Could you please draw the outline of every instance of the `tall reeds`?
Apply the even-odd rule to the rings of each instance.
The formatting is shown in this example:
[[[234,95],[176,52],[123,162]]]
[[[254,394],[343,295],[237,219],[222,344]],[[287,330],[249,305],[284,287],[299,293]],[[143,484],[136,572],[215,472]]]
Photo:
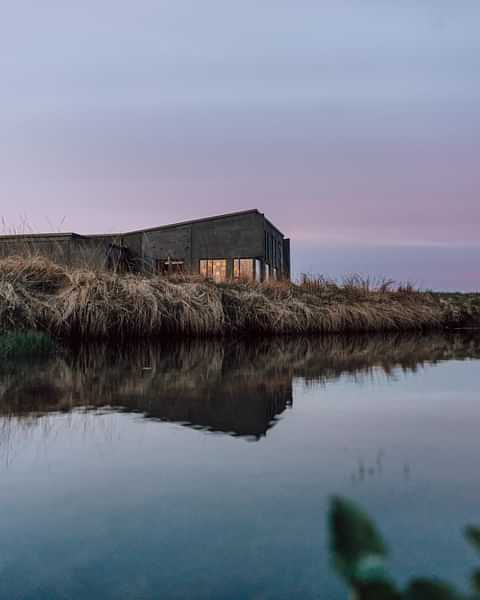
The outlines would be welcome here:
[[[231,283],[219,285],[193,277],[184,276],[170,279],[150,274],[116,273],[101,269],[62,266],[42,256],[32,255],[0,259],[0,331],[24,329],[45,331],[64,337],[101,338],[163,336],[201,336],[251,333],[264,335],[425,329],[480,321],[480,297],[449,296],[419,292],[408,286],[393,286],[390,281],[377,284],[358,278],[351,278],[341,284],[319,278],[305,278],[298,284],[279,282],[265,284]]]

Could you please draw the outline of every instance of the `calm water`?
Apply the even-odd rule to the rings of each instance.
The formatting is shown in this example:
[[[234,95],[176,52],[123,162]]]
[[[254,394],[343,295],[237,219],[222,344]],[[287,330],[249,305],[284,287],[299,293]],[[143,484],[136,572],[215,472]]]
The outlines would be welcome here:
[[[392,567],[399,581],[416,574],[442,575],[459,583],[465,581],[476,558],[460,535],[465,523],[480,522],[480,376],[480,338],[435,336],[250,342],[201,342],[114,350],[100,347],[79,350],[43,364],[0,365],[0,598],[12,600],[187,598],[278,599],[346,599],[345,589],[329,568],[325,519],[329,495],[339,493],[354,498],[373,514],[393,548]]]

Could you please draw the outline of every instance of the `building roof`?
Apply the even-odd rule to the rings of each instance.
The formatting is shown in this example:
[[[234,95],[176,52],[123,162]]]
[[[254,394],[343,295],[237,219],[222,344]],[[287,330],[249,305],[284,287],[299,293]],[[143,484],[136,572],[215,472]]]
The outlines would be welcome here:
[[[99,238],[103,237],[106,238],[124,236],[163,230],[200,223],[224,219],[252,214],[257,214],[263,216],[266,222],[281,235],[285,235],[257,209],[250,209],[242,211],[218,215],[180,222],[154,227],[118,233],[102,234],[82,235],[71,232],[69,233],[54,233],[38,234],[36,233],[0,235],[0,240],[30,239],[47,238],[87,238],[92,237]]]
[[[27,241],[30,239],[34,239],[35,240],[41,238],[50,239],[81,238],[85,238],[89,236],[85,236],[71,232],[64,233],[62,232],[60,233],[32,233],[12,234],[8,234],[0,235],[0,240],[4,241],[21,239]]]
[[[177,222],[172,224],[168,224],[159,226],[142,229],[126,232],[120,235],[126,235],[138,233],[146,233],[155,231],[183,226],[193,225],[193,224],[229,218],[251,214],[261,214],[258,209],[251,209],[242,211],[212,216],[191,220]]]

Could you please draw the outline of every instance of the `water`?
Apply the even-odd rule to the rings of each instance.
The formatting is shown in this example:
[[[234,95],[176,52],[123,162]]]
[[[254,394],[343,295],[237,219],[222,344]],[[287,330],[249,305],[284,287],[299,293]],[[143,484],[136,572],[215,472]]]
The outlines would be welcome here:
[[[375,518],[392,548],[392,570],[400,582],[414,575],[442,576],[463,586],[477,558],[461,536],[466,523],[480,523],[479,429],[480,425],[480,336],[434,336],[419,338],[410,337],[191,343],[110,349],[105,347],[80,349],[45,363],[0,366],[0,597],[13,600],[186,598],[279,599],[346,599],[345,589],[329,566],[325,520],[330,494],[343,494],[361,503]]]

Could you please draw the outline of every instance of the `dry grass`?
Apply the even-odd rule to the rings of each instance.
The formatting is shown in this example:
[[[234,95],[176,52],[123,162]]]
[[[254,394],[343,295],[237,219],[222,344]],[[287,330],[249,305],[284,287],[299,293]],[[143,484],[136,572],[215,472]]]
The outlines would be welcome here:
[[[460,326],[480,321],[480,295],[441,295],[415,291],[412,286],[395,286],[389,281],[373,282],[355,277],[339,283],[319,278],[305,278],[298,284],[283,282],[264,284],[228,284],[218,285],[193,277],[183,276],[170,279],[144,274],[117,274],[100,269],[64,267],[40,256],[0,258],[0,332],[15,329],[33,329],[47,331],[59,336],[85,338],[105,338],[174,335],[205,336],[237,333],[272,334],[294,334],[360,331],[410,330],[442,327],[448,325]]]
[[[165,334],[203,335],[221,333],[224,325],[223,313],[220,293],[212,286],[189,282],[174,283],[158,277],[148,277],[130,274],[122,275],[105,272],[99,273],[82,270],[70,271],[68,284],[52,299],[57,317],[53,325],[55,333],[88,337],[141,336]]]

